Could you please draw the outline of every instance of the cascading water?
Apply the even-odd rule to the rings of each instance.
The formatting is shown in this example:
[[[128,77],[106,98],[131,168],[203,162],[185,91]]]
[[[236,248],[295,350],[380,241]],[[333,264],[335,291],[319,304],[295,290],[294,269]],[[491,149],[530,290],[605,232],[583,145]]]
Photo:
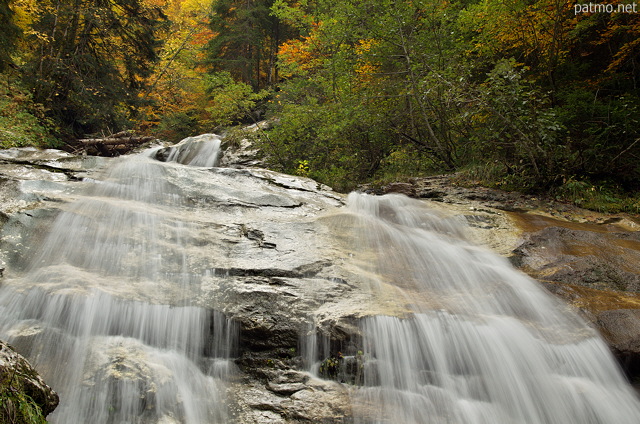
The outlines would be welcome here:
[[[211,167],[216,165],[219,157],[221,141],[219,137],[213,134],[203,134],[198,136],[186,138],[177,145],[165,150],[167,153],[166,162],[176,162],[187,165],[196,166]]]
[[[424,203],[396,195],[377,197],[351,193],[346,211],[331,219],[338,235],[356,252],[353,259],[363,275],[380,276],[370,280],[372,293],[395,292],[406,296],[406,317],[374,316],[364,319],[361,325],[363,335],[360,365],[365,385],[353,390],[355,423],[374,423],[539,424],[630,424],[640,422],[640,402],[621,374],[607,348],[595,332],[565,306],[551,297],[533,281],[511,267],[505,259],[465,241],[464,227],[454,219],[442,217],[426,208]]]
[[[191,271],[188,253],[194,230],[185,217],[189,212],[188,200],[165,177],[167,167],[176,165],[159,163],[144,154],[120,160],[101,179],[88,182],[89,189],[54,220],[46,236],[34,235],[32,242],[40,244],[36,252],[13,263],[15,277],[6,279],[0,291],[0,335],[23,352],[56,390],[60,392],[61,404],[49,418],[51,423],[227,423],[229,418],[225,405],[225,383],[233,369],[230,357],[237,339],[237,328],[220,313],[197,306],[193,301],[198,295],[201,274]],[[188,157],[188,163],[212,165],[217,157],[220,139],[215,138],[198,144],[196,156],[189,155],[189,147],[181,147],[182,155],[173,155],[172,160]],[[22,275],[15,275],[21,267]]]
[[[581,319],[503,259],[465,241],[465,228],[458,219],[439,215],[422,203],[399,196],[372,197],[352,193],[348,207],[318,221],[318,215],[342,203],[338,195],[318,189],[318,183],[261,170],[208,168],[218,161],[219,138],[210,135],[194,138],[169,148],[116,160],[104,176],[83,182],[86,191],[61,195],[75,201],[57,203],[58,214],[43,231],[39,220],[52,214],[42,206],[13,215],[11,219],[33,221],[22,227],[36,229],[27,240],[4,243],[18,231],[4,224],[1,245],[14,247],[0,291],[0,337],[15,345],[61,395],[61,405],[49,418],[52,423],[216,424],[242,422],[336,422],[363,424],[453,423],[458,424],[628,424],[640,422],[640,405],[601,340]],[[296,331],[314,331],[302,328],[307,316],[315,316],[313,329],[334,330],[339,336],[353,337],[348,348],[352,387],[352,407],[345,401],[346,385],[322,382],[294,369],[282,369],[295,344]],[[335,340],[311,340],[301,353],[309,362],[332,355]],[[232,381],[239,323],[244,327],[241,364],[260,369],[242,375],[246,385]],[[45,183],[44,196],[58,186]],[[325,242],[336,234],[339,244]],[[232,322],[216,309],[235,317]],[[25,181],[30,188],[39,182]]]

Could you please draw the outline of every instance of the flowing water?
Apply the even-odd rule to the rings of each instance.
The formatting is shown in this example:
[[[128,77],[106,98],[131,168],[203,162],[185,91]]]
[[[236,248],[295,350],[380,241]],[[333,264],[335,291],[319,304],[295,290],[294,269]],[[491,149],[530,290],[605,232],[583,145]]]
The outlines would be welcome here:
[[[72,202],[61,206],[62,211],[49,225],[46,232],[33,234],[25,243],[26,257],[14,257],[10,278],[6,276],[0,289],[0,338],[6,339],[28,357],[50,385],[60,392],[62,403],[48,419],[53,423],[164,423],[213,424],[234,422],[226,396],[239,329],[220,312],[202,307],[197,301],[206,272],[192,264],[224,260],[201,252],[206,242],[198,223],[192,219],[194,202],[166,174],[181,175],[184,165],[212,167],[218,158],[219,139],[203,136],[172,149],[120,159],[101,177],[84,183],[88,188]],[[376,299],[399,295],[405,305],[402,316],[371,316],[361,320],[357,362],[361,386],[352,388],[354,423],[359,424],[441,424],[633,424],[640,422],[640,405],[600,338],[576,315],[544,292],[536,283],[512,268],[504,259],[465,241],[465,228],[457,218],[438,215],[423,203],[400,196],[374,197],[352,193],[347,207],[329,219],[340,244],[353,252],[349,260]],[[323,358],[331,347],[311,343],[308,358]],[[169,163],[156,162],[151,156],[162,155]],[[264,197],[259,201],[270,205],[274,199]],[[217,212],[211,207],[206,219]]]
[[[352,243],[353,259],[364,275],[377,275],[370,282],[372,293],[393,289],[407,297],[407,317],[374,316],[364,319],[361,325],[363,335],[360,365],[363,369],[364,386],[354,390],[354,411],[357,423],[539,424],[630,424],[640,422],[640,404],[635,394],[623,378],[606,346],[596,333],[564,305],[552,298],[536,283],[511,267],[505,259],[465,241],[464,226],[455,218],[441,216],[426,208],[424,203],[395,195],[378,197],[351,193],[347,210],[332,220],[343,243]]]
[[[225,405],[225,383],[233,369],[230,357],[237,339],[237,328],[220,313],[197,306],[191,300],[197,295],[201,276],[190,271],[188,253],[192,244],[187,201],[177,188],[168,182],[165,173],[168,165],[153,160],[147,155],[138,155],[119,160],[100,179],[87,182],[88,188],[53,221],[46,235],[33,234],[31,242],[39,247],[13,266],[23,269],[23,275],[5,281],[0,292],[0,334],[28,357],[50,385],[60,392],[61,404],[48,419],[53,423],[226,423],[229,419]],[[180,150],[171,160],[191,164],[212,166],[217,156],[220,141],[214,138]]]

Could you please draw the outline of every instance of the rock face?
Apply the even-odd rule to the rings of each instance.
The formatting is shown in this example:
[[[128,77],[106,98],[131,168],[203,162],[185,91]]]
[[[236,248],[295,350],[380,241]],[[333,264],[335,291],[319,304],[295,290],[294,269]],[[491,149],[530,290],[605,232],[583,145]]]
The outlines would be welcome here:
[[[596,289],[640,293],[640,233],[617,231],[613,228],[609,232],[604,225],[598,228],[599,232],[586,229],[577,229],[558,226],[551,226],[526,236],[526,240],[514,251],[514,263],[538,279],[584,286]]]
[[[640,309],[616,309],[603,311],[598,314],[596,323],[601,330],[601,332],[612,348],[614,353],[618,358],[621,365],[627,374],[634,377],[640,375]]]
[[[543,220],[547,227],[540,223],[529,229],[538,230],[524,234],[522,244],[515,249],[511,258],[513,263],[534,277],[544,282],[550,291],[579,309],[585,318],[595,326],[606,340],[630,379],[636,379],[640,374],[640,268],[640,231],[630,231],[618,224],[619,220],[603,224],[569,222],[537,217],[538,221]],[[523,215],[516,216],[516,223],[523,224]],[[537,220],[535,214],[528,223]]]
[[[409,183],[393,184],[379,188],[363,187],[377,194],[401,192],[414,197],[433,200],[434,205],[441,204],[443,208],[464,217],[469,225],[471,239],[492,249],[509,258],[513,264],[542,283],[549,291],[577,309],[603,336],[630,379],[635,381],[640,375],[640,323],[637,318],[640,308],[640,219],[622,214],[612,216],[584,210],[551,200],[479,187],[459,187],[450,177],[441,176],[413,179]]]
[[[241,148],[214,157],[223,167],[211,168],[212,162],[192,162],[196,151],[207,150],[218,140],[208,135],[134,158],[112,159],[77,157],[60,152],[17,149],[0,152],[0,259],[5,269],[0,302],[17,320],[0,322],[0,336],[9,337],[19,351],[37,358],[53,341],[69,346],[85,343],[84,334],[89,332],[92,346],[80,362],[85,368],[77,374],[76,391],[67,394],[72,403],[93,402],[84,392],[103,384],[110,394],[127,391],[135,401],[126,406],[140,415],[141,423],[183,423],[185,407],[159,415],[163,403],[188,402],[184,394],[175,399],[163,395],[163,389],[179,387],[181,374],[207,389],[223,376],[230,384],[218,387],[215,400],[228,406],[228,411],[204,411],[213,423],[345,423],[351,420],[350,386],[317,378],[308,371],[312,362],[333,357],[357,357],[361,340],[359,322],[366,317],[380,315],[402,317],[407,313],[406,302],[385,291],[376,299],[369,290],[369,277],[350,263],[355,251],[346,243],[336,243],[335,229],[329,226],[332,210],[345,204],[343,196],[312,180],[248,167],[257,163]],[[467,222],[469,238],[506,256],[511,255],[534,276],[562,283],[548,285],[578,307],[590,290],[606,288],[629,289],[637,285],[623,261],[612,277],[605,268],[602,272],[609,280],[596,280],[587,287],[570,285],[586,281],[585,275],[605,266],[607,259],[586,267],[580,280],[556,260],[575,261],[577,249],[592,239],[575,229],[534,229],[528,237],[514,212],[536,201],[485,190],[449,189],[442,178],[416,185],[396,184],[386,190],[426,199],[446,220]],[[635,370],[638,333],[633,331],[639,318],[628,298],[615,308],[590,309],[590,319],[599,324],[612,346],[618,346],[620,358]],[[70,348],[51,353],[54,359],[40,365],[45,378],[61,381],[55,366],[69,361]],[[167,357],[166,350],[181,350],[161,340],[169,333],[189,339],[184,357]],[[638,242],[634,235],[611,232],[614,242],[624,249]],[[220,348],[200,340],[214,335],[234,341]],[[104,413],[108,422],[121,422],[106,407]],[[569,232],[578,247],[566,246]],[[140,243],[140,227],[150,234]],[[139,326],[125,324],[131,315]],[[84,318],[77,322],[67,318],[70,314]],[[561,256],[546,253],[554,246]],[[323,351],[321,358],[311,356],[313,351]],[[182,319],[188,326],[171,326]],[[194,395],[194,404],[207,402]],[[205,334],[192,330],[200,324]],[[68,414],[68,406],[55,414]],[[97,247],[84,250],[85,242]]]
[[[59,401],[58,394],[48,386],[31,366],[26,359],[14,351],[9,345],[0,341],[0,399],[2,399],[2,408],[0,408],[0,421],[10,423],[32,423],[25,414],[25,409],[35,416],[44,418],[56,408]]]
[[[216,326],[228,326],[227,339],[238,339],[216,354],[214,345],[185,348],[202,368],[225,367],[220,373],[232,384],[218,390],[219,404],[229,404],[228,413],[204,410],[211,423],[300,422],[341,423],[350,415],[348,389],[337,383],[320,380],[305,371],[306,344],[323,339],[334,351],[349,343],[358,330],[354,324],[360,317],[401,310],[401,306],[381,305],[370,298],[361,276],[341,264],[350,253],[333,245],[328,227],[316,218],[343,204],[343,197],[315,181],[254,168],[218,168],[157,162],[161,160],[190,161],[192,148],[183,143],[176,150],[166,149],[128,159],[75,157],[61,152],[14,149],[0,153],[2,232],[0,258],[6,266],[0,300],[14,320],[0,319],[0,333],[26,355],[40,358],[36,365],[55,387],[77,377],[72,389],[60,390],[63,402],[51,422],[87,420],[73,411],[74,405],[91,404],[90,388],[103,387],[99,393],[129,393],[134,402],[127,404],[115,397],[110,404],[136,412],[144,423],[181,422],[182,407],[161,416],[154,412],[179,401],[160,396],[160,391],[181,384],[172,376],[196,374],[181,358],[166,358],[162,338],[169,333],[181,334],[180,327],[165,329],[161,322],[184,322],[188,329],[203,325],[220,336]],[[95,420],[117,420],[106,405]],[[236,359],[234,365],[214,358],[230,353]],[[191,377],[192,382],[206,386],[210,377]],[[81,357],[70,346],[88,344]],[[183,338],[197,340],[201,336],[188,331]],[[132,325],[125,323],[128,316],[137,317]],[[73,362],[85,368],[72,372]]]

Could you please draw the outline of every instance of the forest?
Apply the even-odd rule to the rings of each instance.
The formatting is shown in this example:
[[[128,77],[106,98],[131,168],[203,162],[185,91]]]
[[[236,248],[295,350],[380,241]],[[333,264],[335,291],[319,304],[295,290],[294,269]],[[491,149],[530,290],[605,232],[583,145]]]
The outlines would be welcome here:
[[[0,145],[52,147],[73,151],[81,138],[104,137],[124,131],[174,142],[204,132],[225,132],[230,140],[243,134],[240,126],[266,120],[263,130],[251,134],[272,169],[310,177],[345,192],[362,183],[380,184],[425,175],[455,173],[461,184],[474,184],[546,195],[603,211],[640,212],[640,19],[635,2],[597,8],[560,0],[187,0],[0,0]]]

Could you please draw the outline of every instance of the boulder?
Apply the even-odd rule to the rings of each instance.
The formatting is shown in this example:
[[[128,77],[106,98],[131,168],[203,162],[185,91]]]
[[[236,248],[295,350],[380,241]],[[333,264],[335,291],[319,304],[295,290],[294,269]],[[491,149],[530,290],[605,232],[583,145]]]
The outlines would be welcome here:
[[[44,418],[58,406],[59,400],[58,394],[50,387],[44,381],[26,359],[14,351],[12,347],[0,340],[0,396],[2,406],[0,410],[0,422],[15,423],[32,422],[28,414]]]
[[[518,267],[543,283],[547,289],[580,311],[581,315],[597,329],[607,342],[628,377],[633,380],[640,376],[640,232],[634,230],[634,226],[623,224],[628,220],[611,218],[577,222],[533,214],[518,214],[513,221],[523,229],[522,242],[513,252],[510,260]]]
[[[513,253],[512,261],[531,275],[539,279],[584,286],[597,289],[631,292],[640,292],[640,232],[599,232],[556,226],[551,226],[525,236],[525,240]]]
[[[640,375],[640,309],[617,309],[613,310],[608,310],[598,313],[595,322],[602,334],[609,344],[626,374],[633,377]]]

